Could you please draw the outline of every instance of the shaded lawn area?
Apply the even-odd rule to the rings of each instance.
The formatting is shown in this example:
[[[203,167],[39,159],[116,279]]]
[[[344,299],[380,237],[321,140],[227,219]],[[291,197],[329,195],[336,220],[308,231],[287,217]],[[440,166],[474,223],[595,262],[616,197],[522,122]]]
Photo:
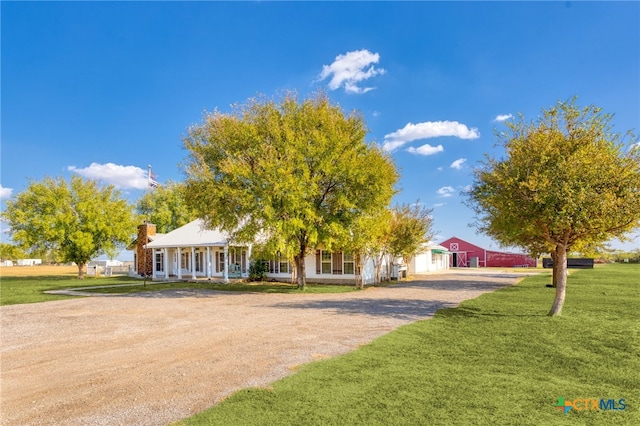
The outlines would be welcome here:
[[[227,283],[199,281],[197,282],[157,283],[148,283],[144,288],[142,282],[135,286],[91,289],[85,291],[105,294],[114,293],[123,294],[176,289],[205,289],[221,291],[240,292],[281,293],[341,293],[359,290],[353,285],[325,285],[307,284],[306,289],[304,290],[297,289],[296,285],[287,283],[276,282],[248,283]]]
[[[194,282],[182,282],[168,283],[147,281],[146,286],[142,280],[125,276],[107,277],[86,277],[82,280],[78,280],[75,275],[57,276],[44,276],[2,277],[0,283],[0,305],[31,303],[68,299],[76,296],[44,294],[44,291],[53,290],[73,289],[89,287],[116,286],[109,288],[95,288],[81,290],[88,292],[111,294],[128,294],[153,291],[191,289],[207,289],[225,291],[275,293],[299,293],[303,290],[298,290],[294,284],[272,282],[266,283],[232,283],[228,284],[202,281]],[[320,285],[308,284],[304,293],[343,293],[357,290],[354,285]]]
[[[460,307],[440,310],[433,319],[407,325],[347,355],[302,366],[298,373],[277,382],[267,389],[246,389],[235,394],[214,408],[178,423],[182,425],[232,424],[237,425],[345,425],[349,424],[460,425],[640,425],[640,265],[611,265],[589,270],[574,271],[569,278],[563,317],[547,317],[556,289],[544,287],[551,280],[548,274],[527,278],[517,285],[465,302]],[[566,414],[554,407],[560,397],[572,401],[579,398],[603,399],[625,400],[626,410],[581,411],[573,409]]]

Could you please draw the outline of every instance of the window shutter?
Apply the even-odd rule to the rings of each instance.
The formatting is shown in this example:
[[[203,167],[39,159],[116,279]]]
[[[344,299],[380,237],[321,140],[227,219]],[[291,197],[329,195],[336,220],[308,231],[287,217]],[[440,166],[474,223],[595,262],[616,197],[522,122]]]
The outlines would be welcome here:
[[[315,255],[316,261],[316,274],[319,275],[320,275],[321,271],[321,254],[320,250],[316,250],[316,257]]]
[[[342,252],[337,252],[339,253],[333,253],[332,256],[332,273],[335,274],[342,275],[343,271],[342,270]]]

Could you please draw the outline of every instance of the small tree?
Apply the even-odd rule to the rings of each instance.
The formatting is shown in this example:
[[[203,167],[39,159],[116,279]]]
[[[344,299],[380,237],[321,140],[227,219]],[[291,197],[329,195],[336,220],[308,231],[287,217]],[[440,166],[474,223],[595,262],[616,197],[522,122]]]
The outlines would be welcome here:
[[[273,255],[279,253],[294,260],[298,286],[304,288],[306,283],[305,256],[319,243],[329,249],[333,246],[341,247],[348,240],[351,227],[361,216],[386,208],[394,192],[393,188],[398,176],[391,158],[379,148],[365,142],[366,129],[362,117],[356,113],[346,116],[338,105],[332,105],[325,94],[321,93],[300,103],[295,94],[288,94],[279,102],[253,98],[230,114],[215,113],[206,116],[202,124],[191,128],[183,143],[190,154],[186,166],[187,199],[194,210],[212,227],[221,227],[240,242],[254,241],[259,234],[264,238]]]
[[[593,106],[578,108],[574,99],[569,102],[559,102],[553,107],[544,111],[537,122],[526,122],[522,116],[519,121],[507,124],[507,131],[496,135],[507,153],[504,159],[488,158],[475,172],[475,182],[468,194],[468,202],[476,211],[478,229],[506,245],[520,246],[536,254],[549,250],[555,263],[553,273],[557,291],[549,315],[560,315],[565,299],[567,276],[566,269],[567,253],[573,249],[579,250],[616,237],[622,238],[630,231],[640,225],[640,149],[635,145],[625,144],[621,135],[612,132],[611,115],[602,113],[600,108]]]
[[[78,267],[78,279],[84,278],[84,266],[93,257],[108,253],[129,242],[135,232],[135,222],[131,207],[112,186],[101,187],[94,181],[73,176],[69,183],[62,178],[47,178],[41,182],[31,182],[27,189],[7,202],[7,207],[2,216],[10,226],[13,240],[28,251],[55,252],[65,262],[75,262]]]
[[[433,237],[432,225],[433,221],[431,214],[434,209],[427,208],[417,201],[414,205],[403,204],[394,208],[392,212],[392,218],[389,232],[390,236],[389,249],[392,254],[397,257],[402,257],[404,263],[408,266],[413,257],[419,252],[424,244],[429,242]]]
[[[144,193],[142,197],[136,202],[136,212],[146,220],[156,225],[157,232],[163,233],[167,233],[180,227],[198,218],[197,214],[188,204],[185,199],[184,189],[184,183],[169,182]]]
[[[363,288],[364,282],[362,275],[362,271],[364,266],[369,259],[374,263],[374,285],[380,283],[380,275],[382,262],[385,256],[389,254],[389,249],[391,222],[392,215],[390,209],[382,209],[377,211],[373,215],[361,216],[354,224],[350,233],[350,237],[344,246],[345,252],[353,252],[354,258],[356,277],[356,287]]]

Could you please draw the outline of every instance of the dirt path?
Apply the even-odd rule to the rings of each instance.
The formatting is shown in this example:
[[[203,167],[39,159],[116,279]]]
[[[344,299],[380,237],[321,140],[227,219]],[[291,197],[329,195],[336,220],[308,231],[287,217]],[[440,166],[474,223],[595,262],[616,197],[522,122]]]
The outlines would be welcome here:
[[[234,391],[248,386],[263,386],[292,373],[299,364],[348,352],[404,324],[429,317],[439,308],[455,306],[462,301],[516,282],[517,275],[454,274],[427,276],[422,280],[386,288],[371,288],[361,292],[319,295],[247,294],[207,291],[170,291],[111,297],[94,297],[34,304],[1,307],[0,423],[4,425],[162,425],[191,415],[213,405]]]

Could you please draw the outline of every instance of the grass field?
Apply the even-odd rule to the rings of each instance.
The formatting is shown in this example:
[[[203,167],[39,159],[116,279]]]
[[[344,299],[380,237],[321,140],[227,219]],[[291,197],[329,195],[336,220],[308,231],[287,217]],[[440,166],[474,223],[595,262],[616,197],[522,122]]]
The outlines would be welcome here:
[[[77,279],[77,266],[40,266],[10,267],[0,267],[0,305],[44,302],[48,301],[68,299],[76,296],[57,295],[47,294],[43,291],[92,287],[103,287],[84,290],[88,292],[117,294],[127,294],[152,291],[187,289],[210,289],[224,291],[259,292],[266,293],[295,293],[300,292],[295,285],[274,282],[264,283],[235,283],[225,284],[205,281],[168,283],[147,281],[146,286],[142,280],[125,276],[103,277],[91,277],[87,276],[82,280]],[[358,290],[354,286],[319,285],[308,284],[305,293],[340,293]],[[105,286],[115,286],[110,288]]]
[[[613,265],[573,272],[569,278],[566,303],[561,317],[546,317],[554,296],[554,289],[544,287],[549,281],[548,274],[527,278],[517,285],[465,302],[459,308],[440,310],[433,319],[405,326],[350,354],[304,366],[294,375],[277,382],[269,389],[249,389],[238,392],[216,407],[178,423],[182,425],[345,425],[360,424],[394,425],[640,425],[640,265]],[[623,410],[570,410],[565,414],[555,406],[560,398],[570,402],[578,399],[615,400],[617,409],[621,398],[627,407]]]
[[[139,280],[128,277],[86,277],[82,280],[76,279],[78,270],[76,266],[57,266],[40,265],[36,266],[0,267],[0,305],[44,302],[48,301],[69,299],[71,296],[45,294],[44,291],[66,289],[81,287],[126,284],[138,284]]]

